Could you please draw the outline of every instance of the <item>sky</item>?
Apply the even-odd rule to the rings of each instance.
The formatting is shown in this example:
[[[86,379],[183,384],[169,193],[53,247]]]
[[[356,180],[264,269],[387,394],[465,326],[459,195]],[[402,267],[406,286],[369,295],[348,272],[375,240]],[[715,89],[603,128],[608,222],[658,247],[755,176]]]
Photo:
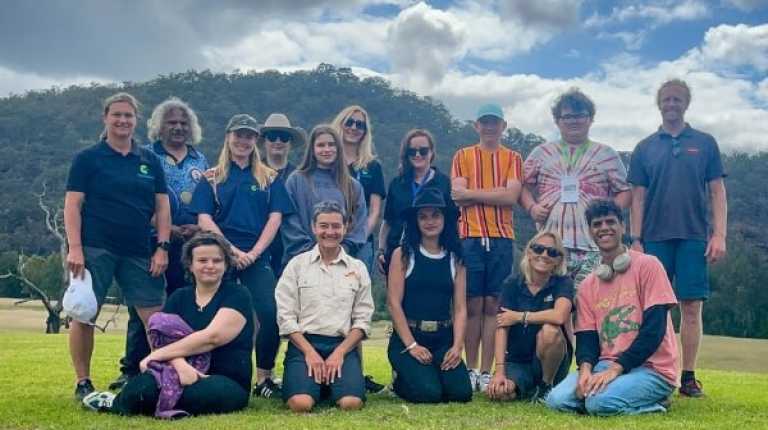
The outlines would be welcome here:
[[[658,0],[636,1],[571,0],[258,0],[172,0],[42,0],[38,1],[12,0],[4,3],[0,21],[0,97],[35,89],[99,82],[145,81],[167,73],[209,69],[216,72],[311,69],[322,63],[351,68],[358,76],[381,76],[397,87],[440,100],[458,119],[472,119],[478,106],[489,101],[501,104],[510,125],[554,140],[558,135],[549,110],[558,94],[577,86],[594,100],[598,109],[590,137],[621,150],[631,150],[638,141],[655,130],[660,122],[654,94],[661,83],[670,78],[683,78],[692,87],[693,99],[686,118],[692,126],[713,134],[725,152],[768,150],[768,0]]]

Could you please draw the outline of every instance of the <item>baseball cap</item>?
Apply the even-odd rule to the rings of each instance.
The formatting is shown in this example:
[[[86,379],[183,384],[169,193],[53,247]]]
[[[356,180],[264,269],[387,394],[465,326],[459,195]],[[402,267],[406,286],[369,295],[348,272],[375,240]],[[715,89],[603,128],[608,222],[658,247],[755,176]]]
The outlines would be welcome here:
[[[249,115],[245,114],[236,114],[230,119],[226,128],[226,133],[233,131],[244,129],[248,129],[253,131],[256,133],[260,133],[260,125],[254,118]]]
[[[485,116],[492,116],[497,118],[501,120],[505,120],[502,108],[497,104],[490,103],[492,104],[487,104],[483,105],[477,110],[476,121]]]

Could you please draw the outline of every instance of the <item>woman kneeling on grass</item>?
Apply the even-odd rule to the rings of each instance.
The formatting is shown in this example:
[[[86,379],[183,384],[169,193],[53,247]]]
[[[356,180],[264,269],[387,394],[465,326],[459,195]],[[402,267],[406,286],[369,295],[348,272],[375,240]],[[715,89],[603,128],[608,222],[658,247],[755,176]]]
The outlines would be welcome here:
[[[529,399],[542,402],[553,386],[567,376],[572,357],[572,349],[564,330],[564,323],[569,320],[573,302],[573,282],[566,275],[566,265],[563,245],[558,235],[551,232],[540,232],[529,241],[520,264],[521,276],[511,277],[504,282],[500,302],[495,342],[495,354],[496,370],[488,389],[488,395],[491,399],[500,400]]]
[[[393,387],[396,394],[407,401],[423,403],[435,403],[452,401],[467,402],[473,397],[466,365],[461,360],[466,322],[465,270],[459,259],[461,249],[454,223],[445,220],[455,220],[455,215],[447,206],[440,190],[436,188],[424,188],[416,197],[413,206],[404,211],[405,233],[402,245],[393,252],[389,270],[388,287],[388,303],[395,330],[389,342],[388,357],[395,374]]]
[[[195,287],[180,288],[170,296],[161,312],[150,317],[149,336],[153,351],[139,364],[143,373],[127,382],[118,395],[107,392],[94,392],[83,399],[84,405],[93,410],[129,415],[154,415],[160,418],[177,418],[189,415],[232,412],[244,408],[248,405],[252,374],[251,354],[254,324],[250,293],[245,288],[236,284],[222,281],[224,274],[234,263],[231,246],[222,236],[214,233],[199,233],[184,245],[182,256],[183,263],[191,276]]]

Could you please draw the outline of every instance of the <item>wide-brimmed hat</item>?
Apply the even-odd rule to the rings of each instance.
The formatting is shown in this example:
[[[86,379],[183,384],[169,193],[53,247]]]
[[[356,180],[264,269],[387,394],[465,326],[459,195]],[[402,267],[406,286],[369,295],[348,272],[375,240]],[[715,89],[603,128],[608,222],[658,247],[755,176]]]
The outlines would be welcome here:
[[[296,146],[302,145],[305,143],[306,137],[303,129],[296,127],[292,127],[288,117],[282,113],[271,113],[261,128],[261,141],[264,141],[264,134],[270,131],[283,131],[289,133],[292,138],[292,143]]]
[[[437,208],[441,209],[446,217],[453,214],[455,210],[452,206],[448,206],[441,190],[435,187],[431,187],[427,186],[418,192],[412,206],[407,208],[402,211],[402,216],[406,218],[412,217],[422,208]]]
[[[247,129],[255,132],[256,133],[260,133],[261,127],[257,121],[251,116],[247,114],[237,114],[232,116],[227,125],[225,132],[227,133],[238,130],[243,129]]]

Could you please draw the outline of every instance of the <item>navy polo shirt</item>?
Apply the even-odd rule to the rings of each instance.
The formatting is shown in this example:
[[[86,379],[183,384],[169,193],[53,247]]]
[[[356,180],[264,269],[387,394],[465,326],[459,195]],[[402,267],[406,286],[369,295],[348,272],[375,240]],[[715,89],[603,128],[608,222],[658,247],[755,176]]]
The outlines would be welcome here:
[[[85,194],[81,212],[82,220],[81,237],[83,245],[106,249],[117,255],[147,257],[151,255],[150,244],[151,219],[155,212],[155,202],[156,194],[167,194],[164,172],[157,157],[145,149],[135,147],[127,155],[123,155],[110,147],[104,139],[102,141],[78,153],[70,168],[66,190]]]
[[[563,297],[573,302],[574,293],[573,282],[568,276],[552,276],[546,286],[539,291],[536,295],[532,295],[525,282],[524,277],[520,276],[510,276],[504,281],[499,306],[513,311],[524,312],[536,312],[553,309],[555,302],[558,298]],[[536,353],[536,337],[541,327],[541,324],[530,324],[527,328],[520,324],[515,324],[508,329],[507,354],[506,362],[527,363],[532,361]]]
[[[709,198],[707,187],[709,182],[726,176],[717,142],[711,135],[697,130],[687,125],[676,138],[672,136],[661,128],[638,144],[632,154],[628,176],[628,181],[634,185],[646,187],[645,204],[643,210],[642,237],[643,241],[662,241],[675,239],[698,240],[707,241],[708,226]],[[679,146],[679,154],[673,154],[673,145],[675,141]]]
[[[206,157],[194,147],[187,145],[187,156],[181,160],[177,160],[165,150],[160,140],[146,147],[158,156],[165,173],[169,195],[171,195],[172,211],[172,221],[173,225],[197,224],[196,215],[190,212],[189,207],[194,190],[200,181],[204,179],[204,173],[209,167]]]
[[[278,212],[286,215],[293,212],[291,203],[282,180],[277,178],[263,190],[252,176],[250,165],[242,170],[236,163],[230,162],[229,173],[225,182],[217,184],[218,210],[212,186],[209,181],[201,181],[195,190],[190,207],[190,211],[196,214],[209,214],[227,239],[240,250],[248,252],[256,244],[268,220],[270,213]]]
[[[372,160],[362,169],[355,169],[353,165],[349,165],[349,174],[353,177],[362,185],[365,197],[366,207],[370,209],[370,196],[373,194],[378,194],[382,199],[386,199],[386,185],[384,181],[383,173],[381,165],[377,160]]]

